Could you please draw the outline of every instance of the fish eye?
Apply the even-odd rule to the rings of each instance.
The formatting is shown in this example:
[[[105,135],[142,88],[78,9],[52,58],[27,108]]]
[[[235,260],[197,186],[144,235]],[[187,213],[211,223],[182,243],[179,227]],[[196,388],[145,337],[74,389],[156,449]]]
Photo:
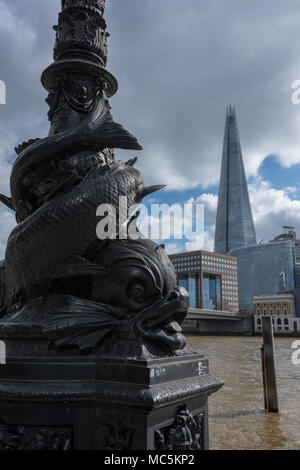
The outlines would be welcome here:
[[[135,302],[139,303],[143,301],[145,296],[146,291],[146,287],[142,282],[138,280],[135,280],[130,282],[127,288],[127,294],[130,300],[132,300]]]

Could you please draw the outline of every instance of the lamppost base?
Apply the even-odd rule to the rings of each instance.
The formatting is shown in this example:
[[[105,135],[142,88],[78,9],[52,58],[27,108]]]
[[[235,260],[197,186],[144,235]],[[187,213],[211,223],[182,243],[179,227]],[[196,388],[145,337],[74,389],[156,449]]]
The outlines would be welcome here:
[[[15,341],[7,341],[7,364],[0,367],[0,449],[81,450],[195,450],[208,449],[208,419],[207,408],[208,396],[222,387],[223,383],[209,374],[207,358],[198,352],[183,351],[179,356],[140,359],[124,357],[120,345],[111,356],[111,346],[106,347],[107,354],[87,354],[49,352],[46,342],[22,343]]]

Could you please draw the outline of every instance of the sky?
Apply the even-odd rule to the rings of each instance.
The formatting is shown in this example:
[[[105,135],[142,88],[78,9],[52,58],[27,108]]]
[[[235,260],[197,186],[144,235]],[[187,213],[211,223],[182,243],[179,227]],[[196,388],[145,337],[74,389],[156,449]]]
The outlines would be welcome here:
[[[229,103],[236,106],[242,148],[258,241],[271,239],[282,232],[282,225],[295,226],[300,238],[300,105],[292,102],[292,83],[300,78],[300,4],[299,0],[178,0],[107,0],[105,16],[110,34],[108,68],[119,80],[119,92],[110,100],[114,118],[137,136],[144,149],[139,154],[138,168],[142,171],[146,184],[166,184],[167,188],[154,196],[149,202],[179,203],[198,202],[204,205],[204,240],[167,240],[167,252],[203,248],[212,251],[226,107]],[[57,16],[60,6],[60,0],[0,0],[0,80],[5,81],[7,90],[6,105],[0,105],[0,192],[9,195],[9,178],[11,165],[15,157],[14,147],[26,139],[46,136],[48,130],[46,94],[40,82],[41,72],[51,63],[54,40],[52,25],[57,24]],[[0,256],[4,256],[6,241],[15,223],[13,214],[0,207]],[[128,151],[117,151],[117,158],[126,160],[136,154]]]

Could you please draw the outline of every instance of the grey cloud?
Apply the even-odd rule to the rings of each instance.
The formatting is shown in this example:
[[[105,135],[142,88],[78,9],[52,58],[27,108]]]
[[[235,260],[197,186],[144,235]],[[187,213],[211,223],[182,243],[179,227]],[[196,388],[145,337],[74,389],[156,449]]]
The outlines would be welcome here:
[[[245,162],[248,172],[255,173],[260,162],[269,153],[274,152],[284,156],[294,143],[295,160],[300,160],[298,128],[300,109],[291,104],[291,82],[300,77],[300,65],[298,55],[298,27],[300,19],[300,4],[294,0],[271,0],[244,2],[237,0],[126,0],[107,0],[106,18],[111,36],[109,43],[109,67],[119,79],[120,91],[111,101],[115,117],[136,134],[144,145],[140,164],[149,183],[163,179],[171,188],[181,189],[201,184],[203,188],[218,182],[223,132],[225,107],[230,102],[237,106]],[[1,67],[0,78],[6,80],[8,87],[8,104],[0,108],[0,136],[6,135],[10,143],[47,132],[45,92],[40,84],[40,72],[51,62],[54,36],[51,26],[56,23],[60,0],[1,0],[0,6],[5,7],[11,16],[0,21],[0,61]],[[127,158],[126,152],[118,152],[121,158]]]
[[[255,174],[261,161],[270,153],[278,153],[284,159],[286,153],[295,153],[294,160],[300,161],[298,126],[300,109],[291,103],[291,84],[300,74],[298,51],[298,27],[300,19],[300,4],[291,0],[271,0],[244,2],[236,0],[200,0],[183,2],[178,0],[125,1],[113,0],[107,16],[112,36],[110,42],[110,66],[119,78],[120,92],[112,101],[116,116],[136,131],[145,148],[141,165],[150,182],[160,180],[162,175],[170,187],[180,189],[200,184],[204,187],[218,183],[221,155],[225,108],[229,102],[237,106],[245,164],[249,174]]]
[[[237,109],[245,164],[248,174],[255,174],[260,163],[268,153],[277,153],[284,164],[300,161],[300,139],[298,129],[300,121],[300,107],[291,104],[291,82],[300,78],[299,41],[300,4],[298,0],[248,0],[107,0],[106,18],[111,36],[109,43],[109,68],[119,80],[119,92],[111,101],[115,118],[136,134],[144,146],[139,165],[148,183],[167,183],[170,188],[182,189],[199,185],[205,188],[218,183],[220,168],[225,109],[228,103],[236,104]],[[13,157],[13,147],[24,139],[45,135],[48,129],[46,95],[40,83],[40,73],[52,60],[54,33],[51,27],[56,23],[60,0],[0,0],[0,78],[7,83],[7,106],[0,106],[0,191],[8,193],[9,166]],[[120,158],[127,158],[127,152],[117,152]]]

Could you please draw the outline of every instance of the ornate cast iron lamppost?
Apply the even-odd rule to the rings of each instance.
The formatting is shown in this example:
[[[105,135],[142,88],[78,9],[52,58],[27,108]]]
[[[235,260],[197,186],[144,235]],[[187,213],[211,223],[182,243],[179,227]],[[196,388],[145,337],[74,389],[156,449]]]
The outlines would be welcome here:
[[[103,16],[105,0],[63,0],[56,32],[54,62],[42,73],[42,83],[48,92],[50,130],[47,137],[23,143],[16,150],[18,156],[13,166],[10,179],[11,197],[0,195],[1,201],[15,211],[18,224],[9,237],[5,258],[0,267],[1,306],[0,337],[7,344],[7,365],[0,368],[0,449],[158,449],[179,450],[207,448],[207,396],[222,387],[222,382],[209,375],[207,359],[201,353],[188,351],[181,327],[189,306],[188,293],[177,285],[174,269],[163,249],[147,239],[120,239],[117,231],[115,240],[98,240],[96,233],[96,210],[101,203],[109,203],[118,210],[120,197],[126,197],[129,207],[163,186],[145,187],[140,172],[134,167],[136,158],[126,163],[115,160],[113,148],[141,150],[135,137],[113,120],[108,100],[117,90],[117,81],[106,69],[108,34]],[[127,214],[130,228],[136,219]]]

